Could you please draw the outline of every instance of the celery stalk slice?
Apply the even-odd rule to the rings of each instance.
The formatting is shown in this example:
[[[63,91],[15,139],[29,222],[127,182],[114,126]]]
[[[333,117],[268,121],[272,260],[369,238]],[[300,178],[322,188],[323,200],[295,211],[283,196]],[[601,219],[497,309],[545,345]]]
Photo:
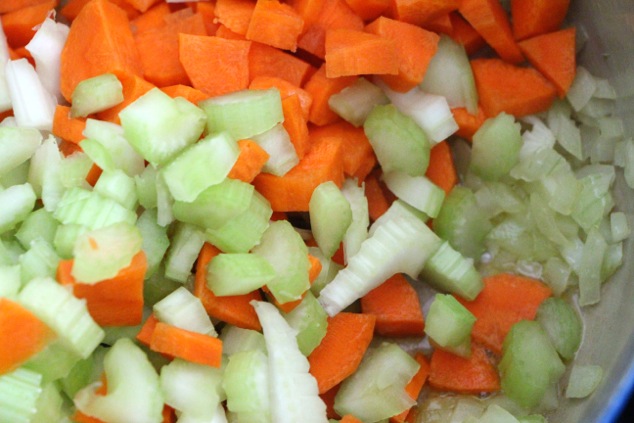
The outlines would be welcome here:
[[[388,104],[389,100],[380,88],[363,77],[359,77],[352,85],[345,88],[338,93],[331,95],[328,101],[330,108],[341,117],[356,127],[361,127],[375,106]]]
[[[238,295],[243,295],[258,289],[270,282],[275,278],[275,270],[266,259],[255,254],[245,253],[222,253],[215,257],[211,261],[208,266],[207,273],[207,285],[212,292],[217,296]]]
[[[180,287],[174,291],[153,306],[153,310],[156,316],[160,321],[189,331],[212,336],[217,336],[215,329],[200,300],[184,287]]]
[[[326,312],[313,294],[309,290],[306,294],[299,305],[290,312],[283,315],[288,324],[297,331],[297,340],[300,351],[307,356],[319,345],[326,334],[327,326],[328,325]]]
[[[269,394],[268,360],[265,352],[257,349],[237,352],[230,355],[222,383],[227,397],[227,407],[229,411],[237,414],[238,421],[243,421],[253,423],[272,423],[271,416],[271,408]]]
[[[331,181],[327,181],[317,186],[313,192],[309,202],[309,213],[312,232],[317,244],[326,257],[331,257],[339,247],[348,229],[352,222],[352,212],[350,204],[337,185]]]
[[[106,110],[124,101],[123,91],[123,87],[116,75],[110,73],[106,73],[83,80],[76,86],[72,94],[70,114],[71,118],[82,117],[86,117],[91,114]]]
[[[12,372],[0,376],[0,421],[16,423],[30,423],[36,412],[36,406],[38,399],[42,392],[42,376],[38,373],[28,369],[22,368],[18,368]]]
[[[4,153],[0,158],[0,177],[6,174],[28,160],[42,143],[42,134],[37,130],[33,128],[0,127],[0,147]]]

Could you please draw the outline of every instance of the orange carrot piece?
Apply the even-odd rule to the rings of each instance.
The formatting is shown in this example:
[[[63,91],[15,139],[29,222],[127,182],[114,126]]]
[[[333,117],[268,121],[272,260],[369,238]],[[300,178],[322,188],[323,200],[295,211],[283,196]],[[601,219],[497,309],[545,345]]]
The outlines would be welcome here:
[[[195,2],[195,11],[203,16],[204,23],[207,30],[207,35],[215,35],[220,23],[216,22],[215,7],[215,2]]]
[[[73,22],[65,45],[61,55],[60,86],[63,96],[69,101],[76,85],[82,80],[105,73],[120,71],[142,76],[143,70],[126,14],[118,7],[107,0],[93,0],[84,7]]]
[[[342,120],[336,113],[331,110],[328,104],[330,96],[339,92],[354,83],[358,77],[356,76],[344,76],[336,78],[330,78],[326,76],[326,68],[324,64],[311,77],[304,86],[304,89],[312,95],[313,101],[309,115],[309,121],[317,125],[324,125]]]
[[[328,325],[326,334],[322,341],[308,357],[310,365],[310,372],[317,381],[320,393],[322,394],[329,390],[349,376],[357,369],[372,339],[375,323],[375,316],[358,313],[341,312],[333,317],[328,318]]]
[[[557,30],[563,22],[567,14],[571,0],[511,0],[511,14],[513,22],[513,33],[516,40],[522,40]]]
[[[98,165],[94,164],[93,164],[86,177],[86,180],[88,184],[94,187],[94,186],[101,175],[102,174],[102,170]]]
[[[128,4],[140,12],[144,13],[158,2],[161,0],[125,0]]]
[[[466,394],[492,393],[500,390],[500,382],[497,370],[487,355],[485,349],[477,344],[472,344],[471,355],[468,359],[440,349],[435,349],[431,357],[429,380],[430,385],[433,389]]]
[[[142,326],[139,332],[136,337],[138,341],[148,346],[150,345],[153,333],[155,329],[157,323],[159,322],[153,312],[148,317]]]
[[[303,89],[297,84],[293,84],[286,79],[279,77],[264,75],[259,75],[251,78],[249,89],[262,89],[277,88],[280,92],[282,100],[296,94],[300,102],[302,115],[307,119],[312,101],[312,95]]]
[[[253,42],[249,54],[249,73],[251,81],[257,78],[266,76],[284,79],[295,86],[302,87],[305,82],[314,71],[313,67],[305,61],[288,53],[260,43]]]
[[[3,0],[0,4],[0,14],[5,14],[11,12],[40,4],[45,2],[48,0]]]
[[[451,150],[447,141],[442,141],[431,148],[429,164],[425,175],[434,183],[440,187],[448,194],[457,183],[458,179]]]
[[[449,35],[453,33],[453,25],[450,18],[450,14],[456,12],[451,12],[437,17],[426,23],[422,27],[427,30],[435,33],[442,34],[440,33]]]
[[[352,75],[373,74],[380,75],[389,74],[396,75],[399,70],[400,58],[397,51],[397,42],[391,39],[357,30],[345,29],[330,29],[326,31],[325,50],[325,61],[326,74],[328,78],[333,78]]]
[[[576,65],[575,40],[575,27],[562,30],[537,36],[520,42],[519,44],[520,48],[530,63],[555,85],[559,97],[562,98],[566,95],[575,77]]]
[[[175,423],[177,420],[175,412],[175,409],[167,405],[164,405],[163,412],[163,418],[162,423]]]
[[[308,256],[310,264],[309,275],[309,280],[312,284],[319,275],[322,269],[322,265],[321,262],[318,258],[314,256],[309,254]]]
[[[332,181],[341,187],[344,179],[342,145],[337,139],[327,138],[313,144],[308,152],[298,164],[282,177],[266,173],[261,173],[254,179],[253,184],[258,191],[270,202],[274,211],[308,211],[308,206],[313,190],[320,184],[327,181]]]
[[[16,48],[25,46],[32,38],[35,33],[35,27],[43,22],[49,14],[58,4],[58,0],[48,0],[44,2],[13,11],[2,16],[2,26],[8,43],[11,47]]]
[[[510,63],[515,64],[523,62],[524,58],[514,39],[508,17],[499,0],[463,0],[459,9],[461,14],[496,52],[501,58]]]
[[[248,183],[252,182],[256,175],[260,173],[264,165],[268,160],[270,155],[255,142],[246,138],[245,140],[239,140],[238,145],[240,149],[240,153],[237,161],[232,168],[228,175],[228,177],[241,180]]]
[[[222,356],[222,341],[216,337],[186,330],[159,321],[155,326],[150,343],[150,349],[173,357],[177,357],[195,363],[215,367],[220,367]]]
[[[55,337],[54,331],[50,328],[35,315],[20,304],[7,298],[0,297],[0,375],[10,372],[17,368],[38,352],[45,348],[48,343]]]
[[[141,323],[143,315],[143,291],[144,279],[147,268],[147,261],[144,251],[139,251],[128,266],[120,270],[115,277],[101,281],[95,284],[82,284],[75,280],[71,273],[74,262],[73,258],[60,261],[57,271],[57,280],[62,284],[71,286],[75,297],[86,300],[88,311],[96,322],[103,326],[133,326]]]
[[[366,31],[394,41],[396,45],[398,69],[397,75],[382,75],[381,79],[392,89],[401,92],[406,92],[418,85],[422,81],[428,66],[436,52],[439,38],[437,34],[408,23],[398,21],[384,17],[381,17],[365,27]]]
[[[352,415],[348,414],[346,415],[345,415],[341,418],[340,423],[363,423],[362,420],[359,419]]]
[[[518,117],[538,113],[548,109],[556,97],[556,89],[550,82],[535,69],[515,66],[498,59],[476,59],[471,62],[481,106],[486,116],[492,117],[496,116],[502,111]]]
[[[452,32],[448,35],[455,41],[464,46],[468,55],[471,55],[475,53],[486,45],[486,43],[480,34],[457,12],[453,12],[449,15],[452,27]]]
[[[426,357],[421,353],[417,353],[414,358],[419,363],[420,367],[418,371],[406,386],[405,390],[412,399],[417,400],[423,387],[429,376],[430,370],[430,365]],[[390,423],[404,423],[408,416],[410,410],[406,410],[399,414],[390,418]]]
[[[71,419],[74,423],[107,423],[97,418],[85,414],[78,410],[77,410],[72,414]]]
[[[478,113],[475,115],[470,114],[464,107],[457,108],[453,108],[452,111],[453,116],[459,128],[455,134],[471,142],[473,136],[484,122],[487,118],[479,105],[478,107]]]
[[[390,6],[391,0],[345,0],[351,10],[363,20],[367,22],[373,20],[377,18]]]
[[[251,41],[231,40],[215,36],[205,36],[191,35],[179,33],[180,60],[193,86],[210,96],[217,96],[248,88],[249,78],[248,56]]]
[[[291,141],[299,158],[302,159],[310,147],[310,143],[309,132],[307,122],[307,117],[305,117],[305,108],[303,110],[300,98],[297,93],[282,99],[282,106],[284,117],[283,125],[289,135]]]
[[[533,320],[540,304],[552,294],[550,288],[539,280],[517,275],[503,273],[484,278],[484,288],[473,302],[457,298],[477,319],[472,330],[472,338],[494,352],[501,353],[503,341],[511,327],[516,323],[522,320]]]
[[[199,102],[208,98],[206,94],[199,90],[194,88],[187,85],[178,84],[173,86],[162,87],[161,90],[173,98],[180,97],[184,98],[194,104],[198,104]]]
[[[232,30],[225,26],[226,25],[219,24],[216,30],[215,35],[219,37],[227,39],[231,39],[246,40],[245,36],[232,31]],[[276,51],[278,50],[273,48],[271,48]],[[253,43],[252,46],[256,44],[257,43]]]
[[[79,145],[79,144],[62,139],[59,143],[59,149],[63,156],[66,157],[70,156],[76,152],[81,152],[83,151]]]
[[[78,15],[86,4],[92,0],[69,0],[65,2],[65,6],[60,10],[61,15],[67,19],[72,22]],[[128,19],[132,20],[137,18],[140,16],[140,12],[135,9],[125,0],[107,0],[124,11]]]
[[[172,12],[168,4],[162,2],[152,7],[142,14],[130,22],[131,29],[134,35],[148,30],[158,28],[164,26],[166,23],[164,18]]]
[[[300,15],[290,6],[275,0],[268,0],[264,1],[257,1],[251,17],[247,31],[245,35],[247,39],[285,50],[296,51],[298,38],[302,31],[304,23]]]
[[[461,0],[391,0],[391,4],[388,10],[388,16],[394,19],[416,25],[421,26],[441,16],[458,9]]]
[[[145,79],[159,87],[180,84],[190,85],[190,80],[179,57],[179,34],[186,34],[206,36],[206,30],[202,15],[196,14],[183,17],[176,11],[176,18],[164,26],[142,32],[136,35],[135,40],[143,66]]]
[[[365,179],[365,194],[368,201],[368,208],[371,221],[376,221],[379,217],[385,213],[392,203],[392,199],[388,195],[387,188],[385,188],[380,178],[380,171],[372,171]]]
[[[216,16],[219,22],[237,34],[245,35],[247,32],[253,11],[255,7],[255,2],[248,0],[216,0],[215,11]]]
[[[52,134],[66,141],[74,143],[78,143],[84,139],[83,132],[86,125],[86,118],[70,118],[70,107],[61,105],[57,105],[55,110],[52,129]]]
[[[98,119],[120,124],[119,112],[153,88],[155,88],[153,84],[136,75],[124,72],[115,72],[115,74],[121,83],[124,100],[120,103],[104,111],[97,113]]]
[[[323,59],[325,56],[325,49],[326,31],[334,29],[348,29],[362,31],[364,26],[363,20],[351,10],[347,3],[343,0],[324,0],[321,5],[310,7],[304,10],[303,16],[305,23],[304,30],[298,41],[298,47],[319,58]]]
[[[390,337],[424,336],[424,318],[417,292],[401,273],[393,276],[361,298],[361,308],[363,313],[376,316],[375,333],[380,335]]]
[[[324,402],[326,406],[326,412],[327,418],[332,419],[338,419],[341,417],[334,411],[334,404],[335,398],[339,390],[341,385],[339,384],[333,387],[325,392],[320,393],[320,397]]]
[[[210,260],[221,252],[218,249],[209,243],[205,243],[199,255],[196,265],[194,288],[194,295],[199,298],[208,314],[212,317],[245,329],[261,330],[261,326],[259,320],[255,311],[250,303],[253,300],[262,301],[261,295],[258,290],[246,295],[216,297],[213,293],[207,286],[206,280],[207,266]]]
[[[332,138],[337,139],[341,142],[343,153],[343,164],[344,174],[357,179],[361,183],[375,166],[377,162],[373,149],[362,127],[357,128],[345,121],[341,121],[333,124],[310,128],[310,138],[313,143],[322,138]]]

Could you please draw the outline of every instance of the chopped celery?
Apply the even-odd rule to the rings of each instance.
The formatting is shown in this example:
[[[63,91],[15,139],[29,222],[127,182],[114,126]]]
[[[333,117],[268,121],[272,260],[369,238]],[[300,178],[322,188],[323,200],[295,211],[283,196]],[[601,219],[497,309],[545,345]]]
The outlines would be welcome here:
[[[64,399],[57,384],[49,383],[44,385],[36,403],[36,413],[30,421],[30,423],[48,423],[52,421],[63,421],[63,419],[69,417],[64,409]]]
[[[32,241],[38,238],[41,238],[51,244],[53,244],[59,223],[54,218],[50,212],[43,208],[41,208],[29,214],[20,226],[15,236],[24,248],[28,248]]]
[[[404,217],[406,218],[411,217],[415,217],[423,222],[427,222],[429,218],[425,213],[417,209],[400,199],[396,199],[390,206],[369,228],[368,235],[371,237],[382,224],[392,219]]]
[[[117,169],[112,171],[103,171],[94,187],[94,191],[121,204],[124,207],[131,210],[135,210],[138,200],[135,182],[133,178],[125,174],[122,170]]]
[[[239,295],[246,294],[260,288],[274,279],[276,275],[274,269],[268,261],[264,258],[255,254],[245,253],[222,253],[213,258],[209,264],[207,270],[207,285],[212,292],[217,296]]]
[[[28,369],[23,368],[19,368],[10,373],[0,375],[0,422],[13,423],[30,423],[35,415],[37,408],[37,401],[42,392],[42,376],[38,373]]]
[[[0,202],[3,206],[0,210],[0,234],[14,228],[17,224],[26,219],[35,206],[36,196],[29,182],[21,185],[14,185],[0,192]]]
[[[251,138],[270,156],[262,169],[265,172],[278,176],[284,175],[299,163],[299,158],[288,133],[283,125],[279,123],[272,128]]]
[[[364,185],[359,186],[356,180],[347,178],[344,182],[341,192],[350,204],[350,208],[352,213],[352,220],[342,240],[343,244],[344,260],[346,263],[348,258],[357,253],[360,248],[361,244],[368,236],[368,229],[370,222],[368,201],[365,195]]]
[[[53,243],[55,249],[61,258],[67,259],[72,258],[76,241],[80,235],[81,235],[91,230],[83,225],[73,224],[62,224],[58,226]]]
[[[236,414],[239,422],[260,423],[271,423],[271,408],[269,396],[269,373],[266,353],[257,349],[237,352],[230,356],[225,372],[222,384],[227,396],[227,409]]]
[[[240,352],[256,350],[266,353],[266,346],[262,333],[251,329],[246,329],[230,325],[226,325],[223,329],[220,338],[223,343],[223,354],[230,356]]]
[[[307,356],[318,346],[326,334],[327,326],[327,314],[313,294],[309,290],[305,295],[300,304],[288,313],[284,314],[284,317],[290,326],[297,331],[297,340],[300,351]]]
[[[63,345],[62,342],[54,341],[41,351],[27,361],[24,365],[24,367],[40,373],[44,383],[55,381],[66,378],[81,359],[77,354]]]
[[[214,336],[217,336],[215,329],[200,300],[184,287],[180,287],[174,291],[153,306],[153,311],[159,321],[193,332]]]
[[[537,312],[536,319],[542,326],[549,337],[553,345],[561,357],[566,360],[572,360],[581,343],[583,331],[582,321],[573,307],[563,299],[559,298],[547,298],[540,306]]]
[[[515,121],[514,117],[505,113],[502,113],[493,118],[487,119],[473,136],[473,146],[470,165],[470,170],[485,180],[498,180],[509,173],[509,172],[518,161],[522,140],[520,129],[520,124]]]
[[[134,224],[137,218],[135,211],[127,209],[117,202],[98,193],[80,188],[72,188],[65,192],[56,208],[53,216],[63,224],[76,224],[85,226],[92,230],[106,227],[119,222]]]
[[[90,114],[96,113],[110,108],[124,101],[123,91],[123,87],[117,76],[111,73],[105,73],[91,78],[85,79],[78,83],[72,94],[70,116],[71,118],[86,117]]]
[[[631,230],[629,226],[628,219],[627,215],[623,212],[614,212],[610,214],[611,237],[612,242],[617,242],[622,241],[628,238],[631,233]]]
[[[4,152],[0,158],[0,176],[5,175],[16,168],[23,163],[30,159],[42,142],[42,134],[37,130],[33,128],[7,127],[0,127],[0,148]]]
[[[316,279],[312,282],[310,290],[315,296],[319,296],[322,289],[333,280],[336,275],[343,267],[343,266],[329,258],[325,257],[318,247],[309,247],[309,253],[320,261],[321,265],[321,270]]]
[[[140,205],[147,210],[157,208],[157,182],[158,172],[154,166],[149,165],[143,169],[143,171],[134,177],[138,200]]]
[[[144,160],[139,153],[137,153],[131,144],[124,136],[124,129],[119,125],[104,121],[100,121],[95,119],[87,119],[85,128],[83,134],[86,139],[80,142],[80,145],[90,158],[104,170],[109,171],[117,169],[123,170],[129,176],[135,176],[142,172],[145,166]]]
[[[175,228],[171,244],[164,258],[165,270],[165,276],[178,282],[185,283],[192,273],[193,265],[205,241],[205,234],[197,227],[193,225],[179,222]]]
[[[147,271],[145,277],[147,279],[153,275],[159,267],[170,244],[170,241],[167,235],[167,228],[159,225],[157,221],[157,211],[153,209],[146,209],[139,217],[136,224],[142,238],[142,243],[141,248],[145,253],[147,261]]]
[[[150,277],[146,276],[144,283],[143,290],[144,304],[149,307],[154,307],[152,306],[178,288],[182,286],[182,283],[173,280],[169,278],[165,277],[162,263]]]
[[[436,294],[426,317],[425,328],[425,332],[434,343],[441,348],[458,355],[468,357],[471,353],[471,331],[476,319],[474,315],[470,312],[450,294]]]
[[[345,88],[338,93],[331,95],[328,101],[330,108],[341,117],[356,127],[362,126],[368,116],[372,111],[375,106],[389,104],[389,100],[380,88],[373,84],[363,77],[359,77],[353,84]]]
[[[592,394],[602,381],[603,377],[603,370],[600,366],[594,365],[587,365],[573,364],[566,390],[566,398],[584,398]]]
[[[331,181],[327,181],[317,186],[314,190],[310,199],[309,204],[310,222],[313,235],[317,244],[326,257],[332,257],[340,245],[352,221],[352,212],[350,204],[337,185]]]
[[[398,171],[394,171],[383,175],[387,187],[401,200],[430,217],[435,219],[440,211],[445,197],[445,192],[425,176],[411,176],[403,172]]]
[[[38,277],[55,277],[60,258],[50,243],[40,237],[31,242],[28,250],[20,256],[19,261],[21,268],[21,280],[23,285],[27,284],[31,279]]]
[[[15,298],[17,295],[21,287],[21,265],[14,265],[0,264],[0,297]]]

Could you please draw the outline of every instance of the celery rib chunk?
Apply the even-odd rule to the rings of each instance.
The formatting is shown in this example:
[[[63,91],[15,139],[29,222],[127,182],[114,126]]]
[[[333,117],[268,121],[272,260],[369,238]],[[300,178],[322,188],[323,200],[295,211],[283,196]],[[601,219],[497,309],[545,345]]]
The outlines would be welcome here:
[[[0,177],[6,174],[28,160],[42,143],[42,134],[37,130],[33,128],[0,127],[0,148],[3,153],[0,159]]]
[[[271,410],[269,396],[269,387],[268,364],[266,353],[260,350],[248,350],[235,353],[230,356],[225,372],[222,384],[227,396],[227,409],[238,415],[238,421],[253,423],[271,423]]]
[[[327,181],[317,186],[313,192],[309,202],[309,213],[312,232],[317,244],[326,257],[331,257],[335,253],[343,239],[347,230],[352,222],[352,212],[350,204],[337,185],[331,181]]]
[[[14,185],[0,192],[0,204],[2,204],[0,211],[0,234],[11,229],[26,218],[35,206],[36,196],[30,184],[26,183],[21,185]]]
[[[70,114],[71,118],[84,117],[110,108],[124,101],[123,91],[123,87],[117,76],[111,73],[107,73],[86,79],[77,84],[71,96],[71,110]]]
[[[7,423],[30,423],[36,412],[36,404],[42,392],[42,376],[37,372],[24,368],[19,368],[10,373],[0,376],[0,422]]]
[[[105,227],[115,223],[122,222],[134,224],[137,218],[135,211],[130,210],[113,200],[103,196],[96,192],[87,190],[80,188],[73,188],[65,192],[63,196],[54,212],[54,217],[59,220],[62,224],[75,224],[82,225],[92,230]]]
[[[184,287],[180,287],[152,306],[153,310],[158,320],[185,330],[212,336],[217,336],[215,329],[199,298],[196,297]]]

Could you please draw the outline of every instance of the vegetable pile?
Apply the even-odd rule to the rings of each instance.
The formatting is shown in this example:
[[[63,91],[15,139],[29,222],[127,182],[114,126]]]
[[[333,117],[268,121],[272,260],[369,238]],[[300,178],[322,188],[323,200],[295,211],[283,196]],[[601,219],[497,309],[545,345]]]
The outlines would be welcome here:
[[[193,2],[152,0],[68,0],[3,0],[0,4],[0,296],[0,423],[61,421],[82,423],[223,422],[543,422],[561,399],[589,396],[603,378],[600,367],[573,363],[584,332],[578,309],[600,301],[601,285],[622,265],[623,243],[630,234],[627,215],[616,209],[611,191],[620,167],[630,187],[634,187],[634,142],[624,139],[623,123],[613,115],[616,95],[609,83],[576,65],[576,30],[564,24],[570,0],[442,0],[201,0]]]

